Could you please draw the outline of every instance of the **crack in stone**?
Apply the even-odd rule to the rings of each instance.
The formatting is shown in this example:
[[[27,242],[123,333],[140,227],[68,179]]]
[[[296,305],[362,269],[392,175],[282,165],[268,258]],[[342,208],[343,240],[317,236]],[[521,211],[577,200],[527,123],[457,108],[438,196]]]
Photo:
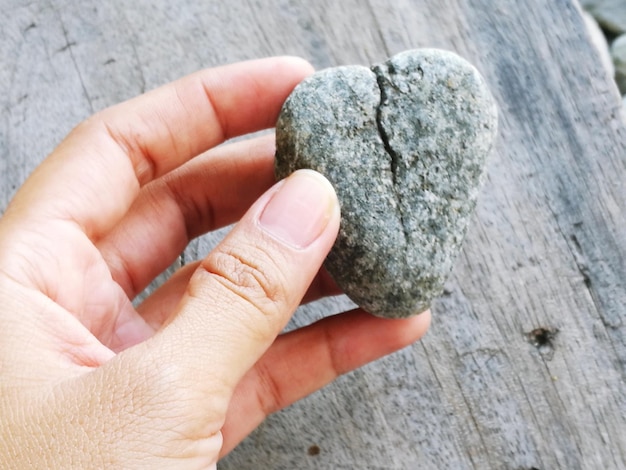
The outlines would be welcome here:
[[[389,137],[382,123],[382,106],[387,100],[387,94],[385,88],[385,77],[380,65],[371,68],[376,77],[377,84],[380,92],[380,100],[376,109],[376,123],[378,133],[383,143],[385,151],[390,156],[390,168],[392,176],[392,182],[393,190],[398,208],[397,209],[398,214],[403,231],[405,242],[407,245],[410,240],[410,231],[407,226],[402,209],[402,198],[398,189],[399,182],[398,179],[398,164],[402,156],[394,150],[389,141]]]

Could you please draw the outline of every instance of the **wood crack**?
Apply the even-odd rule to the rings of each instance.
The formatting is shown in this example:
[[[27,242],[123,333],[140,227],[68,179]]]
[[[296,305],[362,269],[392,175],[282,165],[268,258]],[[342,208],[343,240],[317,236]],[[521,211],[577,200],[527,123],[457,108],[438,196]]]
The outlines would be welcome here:
[[[86,87],[84,79],[73,51],[73,47],[78,43],[74,41],[70,41],[69,34],[61,14],[56,7],[51,2],[50,5],[56,14],[61,27],[63,36],[66,44],[57,52],[62,52],[67,51],[75,69],[85,98],[89,106],[91,114],[95,112],[92,100]]]

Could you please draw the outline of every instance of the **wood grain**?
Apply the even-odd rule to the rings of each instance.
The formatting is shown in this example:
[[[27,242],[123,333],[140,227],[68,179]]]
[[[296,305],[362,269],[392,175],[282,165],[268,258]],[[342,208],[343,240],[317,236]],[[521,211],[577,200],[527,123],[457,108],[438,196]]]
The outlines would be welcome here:
[[[223,469],[269,468],[388,469],[620,469],[626,467],[626,344],[624,320],[626,312],[626,119],[617,90],[589,42],[577,4],[570,1],[409,0],[331,1],[260,0],[204,1],[35,1],[3,0],[0,18],[0,103],[0,207],[4,207],[19,184],[72,127],[91,113],[202,67],[275,54],[296,54],[311,60],[317,68],[341,64],[371,63],[410,47],[439,47],[454,50],[476,64],[491,86],[500,108],[500,138],[472,227],[444,296],[435,304],[432,330],[421,343],[343,377],[322,391],[270,418],[219,466]],[[300,310],[290,325],[291,329],[347,307],[350,303],[339,297]],[[221,235],[217,234],[194,241],[184,253],[187,260],[204,255]]]

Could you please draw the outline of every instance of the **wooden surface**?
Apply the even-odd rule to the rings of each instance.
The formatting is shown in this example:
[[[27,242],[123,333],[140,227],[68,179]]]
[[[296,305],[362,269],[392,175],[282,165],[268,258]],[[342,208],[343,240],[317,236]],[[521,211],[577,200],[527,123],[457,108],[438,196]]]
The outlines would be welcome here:
[[[617,91],[590,45],[576,4],[563,0],[422,0],[274,1],[265,0],[193,1],[0,0],[0,207],[4,207],[18,185],[73,126],[93,112],[205,66],[277,54],[297,54],[310,60],[317,67],[377,61],[409,47],[439,47],[454,50],[478,66],[491,86],[500,108],[500,139],[473,224],[444,296],[435,304],[432,329],[423,342],[338,380],[326,389],[273,416],[220,464],[220,469],[556,469],[626,469],[626,325],[626,119]],[[297,312],[292,328],[349,305],[340,297]],[[202,256],[220,234],[193,242],[185,254],[185,260]]]

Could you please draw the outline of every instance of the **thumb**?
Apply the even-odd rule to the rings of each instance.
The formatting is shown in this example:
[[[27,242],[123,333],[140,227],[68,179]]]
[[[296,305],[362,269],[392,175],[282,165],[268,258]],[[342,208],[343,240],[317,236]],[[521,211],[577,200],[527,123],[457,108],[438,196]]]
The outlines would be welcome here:
[[[206,419],[223,420],[233,390],[242,377],[254,364],[275,339],[297,307],[335,240],[339,226],[339,207],[333,187],[322,175],[310,170],[300,170],[276,185],[260,198],[215,250],[202,261],[190,281],[181,302],[165,327],[150,340],[124,352],[132,355],[132,361],[144,365],[143,377],[164,371],[170,379],[176,378],[175,388],[187,387],[199,400],[191,400],[194,416]],[[163,377],[155,377],[162,384]]]

